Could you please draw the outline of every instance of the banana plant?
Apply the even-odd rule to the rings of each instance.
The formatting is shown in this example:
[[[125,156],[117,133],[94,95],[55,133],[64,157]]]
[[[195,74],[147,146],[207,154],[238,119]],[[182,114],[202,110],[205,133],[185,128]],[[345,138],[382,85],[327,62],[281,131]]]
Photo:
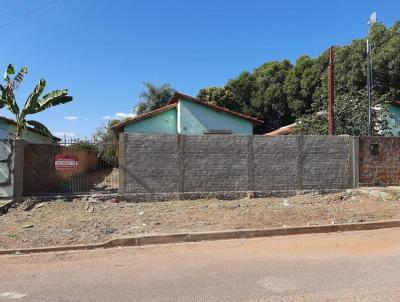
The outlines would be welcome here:
[[[43,111],[50,107],[62,104],[72,101],[72,97],[68,95],[67,89],[53,91],[41,97],[46,85],[46,81],[42,78],[28,97],[22,110],[18,106],[14,92],[22,83],[28,71],[27,67],[24,67],[12,78],[15,72],[13,65],[9,64],[6,69],[4,75],[4,85],[0,84],[0,109],[5,107],[15,116],[16,126],[15,138],[21,138],[22,133],[26,128],[28,124],[46,136],[52,137],[52,135],[48,128],[41,123],[37,121],[27,119],[27,116]]]

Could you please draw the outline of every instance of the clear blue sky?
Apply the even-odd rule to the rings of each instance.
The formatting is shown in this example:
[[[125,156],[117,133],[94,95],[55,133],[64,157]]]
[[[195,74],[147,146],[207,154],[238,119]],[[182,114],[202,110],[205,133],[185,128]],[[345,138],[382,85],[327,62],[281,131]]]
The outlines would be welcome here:
[[[389,27],[400,17],[400,2],[394,0],[286,1],[248,0],[244,1],[224,0],[113,0],[0,0],[0,66],[2,70],[11,62],[17,67],[29,66],[28,78],[18,93],[21,102],[42,76],[48,81],[48,89],[68,88],[75,101],[71,103],[53,108],[40,114],[35,118],[47,125],[55,133],[68,133],[77,137],[91,136],[95,128],[103,124],[106,116],[113,116],[117,113],[130,114],[143,88],[142,81],[158,84],[168,83],[181,92],[195,96],[200,88],[221,85],[244,70],[251,70],[267,61],[287,58],[293,62],[304,53],[315,57],[331,45],[342,45],[364,36],[367,31],[367,20],[371,12],[377,11],[379,20]],[[1,115],[7,115],[6,110],[2,109]]]

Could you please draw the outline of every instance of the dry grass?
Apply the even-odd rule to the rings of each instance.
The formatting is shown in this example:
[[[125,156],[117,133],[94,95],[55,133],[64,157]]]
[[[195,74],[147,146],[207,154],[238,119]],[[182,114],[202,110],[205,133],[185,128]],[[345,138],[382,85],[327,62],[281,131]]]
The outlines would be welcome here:
[[[274,198],[244,199],[227,201],[213,200],[200,200],[138,203],[114,203],[110,201],[95,202],[92,214],[85,209],[86,200],[76,199],[71,202],[62,201],[46,202],[42,207],[36,207],[29,211],[24,211],[21,206],[10,209],[8,213],[0,217],[0,249],[90,243],[102,242],[112,238],[151,233],[170,233],[190,231],[206,231],[253,228],[267,228],[271,227],[358,222],[393,219],[398,219],[400,211],[400,196],[397,190],[386,189],[376,191],[369,189],[325,195],[301,195],[288,198]]]

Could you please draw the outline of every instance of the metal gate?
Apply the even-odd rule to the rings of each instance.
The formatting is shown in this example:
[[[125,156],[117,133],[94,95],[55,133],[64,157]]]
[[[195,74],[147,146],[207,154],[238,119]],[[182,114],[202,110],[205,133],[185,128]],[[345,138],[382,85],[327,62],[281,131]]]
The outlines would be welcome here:
[[[62,194],[93,193],[117,192],[119,183],[118,162],[118,144],[108,144],[85,140],[70,140],[57,144],[26,143],[24,150],[24,169],[23,190],[24,196]]]

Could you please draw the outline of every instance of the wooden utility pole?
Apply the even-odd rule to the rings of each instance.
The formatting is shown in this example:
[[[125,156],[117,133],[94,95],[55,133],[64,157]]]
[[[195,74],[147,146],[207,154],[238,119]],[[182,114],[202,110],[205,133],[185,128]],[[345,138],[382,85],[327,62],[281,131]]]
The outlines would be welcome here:
[[[328,78],[328,135],[334,135],[334,55],[333,46],[331,46],[329,52],[329,57]]]

